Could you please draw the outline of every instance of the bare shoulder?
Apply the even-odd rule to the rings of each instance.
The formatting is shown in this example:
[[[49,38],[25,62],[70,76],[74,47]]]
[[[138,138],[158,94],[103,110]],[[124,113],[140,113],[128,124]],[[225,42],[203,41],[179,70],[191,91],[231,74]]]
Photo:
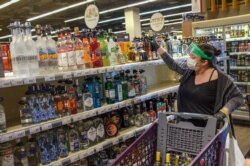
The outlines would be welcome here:
[[[213,73],[211,80],[215,80],[218,79],[218,71],[216,69]]]

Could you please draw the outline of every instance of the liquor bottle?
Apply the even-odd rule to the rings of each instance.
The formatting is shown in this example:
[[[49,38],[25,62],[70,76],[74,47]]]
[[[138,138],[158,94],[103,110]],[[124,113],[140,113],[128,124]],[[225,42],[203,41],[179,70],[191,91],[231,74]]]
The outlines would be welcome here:
[[[117,136],[118,132],[118,127],[116,123],[112,121],[108,121],[106,125],[105,126],[105,132],[107,137],[113,137]]]
[[[114,87],[113,82],[110,76],[109,76],[105,79],[107,80],[105,84],[105,93],[106,99],[108,104],[114,104],[115,102],[115,91]]]
[[[75,95],[77,103],[77,111],[78,113],[82,111],[83,107],[82,102],[82,90],[79,84],[79,80],[77,78],[75,81],[74,79],[74,83],[73,86],[75,90]]]
[[[37,86],[37,93],[38,91],[37,97],[39,109],[41,115],[41,119],[42,121],[46,121],[49,120],[48,111],[49,113],[48,108],[48,106],[46,101],[47,99],[44,94],[44,93],[43,89],[44,91],[42,84],[41,84]]]
[[[13,149],[12,145],[8,142],[5,143],[1,144],[0,145],[0,165],[3,166],[14,166],[14,156]]]
[[[68,141],[65,130],[66,128],[64,127],[60,127],[62,128],[57,129],[56,134],[57,134],[58,148],[58,153],[59,157],[67,157],[69,152],[68,153],[68,148],[67,143]]]
[[[1,103],[3,100],[2,96],[1,98],[0,96],[0,133],[6,132],[7,131],[6,122],[6,118],[4,108]]]
[[[122,116],[123,126],[124,128],[128,128],[130,126],[129,119],[129,114],[127,108],[126,107],[122,109]]]
[[[54,96],[55,92],[54,90],[54,86],[51,86],[47,84],[46,87],[45,91],[45,95],[47,99],[46,101],[48,106],[49,115],[49,119],[55,119],[57,117],[55,107],[55,103]]]
[[[29,22],[25,22],[25,25],[23,26],[25,29],[25,39],[24,37],[25,46],[27,50],[28,62],[29,70],[29,74],[31,75],[35,75],[39,74],[39,69],[38,58],[38,54],[36,46],[36,44],[33,40],[31,34],[31,23]]]
[[[123,99],[123,95],[122,84],[119,76],[115,76],[114,78],[115,90],[115,96],[116,102],[121,102]]]
[[[117,53],[118,55],[117,43],[115,43],[113,39],[112,35],[111,33],[109,38],[108,45],[109,55],[110,65],[112,66],[114,65],[118,65]]]
[[[129,76],[130,72],[130,70],[126,70],[125,73],[126,71],[126,76],[128,84],[128,97],[130,98],[134,98],[136,96],[134,83],[133,82],[133,78],[132,80],[133,76]]]
[[[7,27],[11,30],[12,40],[10,44],[10,48],[11,60],[13,75],[18,75],[17,71],[18,73],[17,58],[16,60],[17,55],[16,55],[14,46],[17,39],[17,31],[14,25],[14,23],[12,23]]]
[[[74,41],[74,47],[76,59],[77,68],[80,69],[84,69],[85,65],[84,67],[84,59],[83,55],[84,57],[83,47],[83,43],[80,38],[80,34],[79,29],[80,28],[76,27],[74,29],[75,40]]]
[[[143,117],[143,125],[146,125],[150,123],[150,117],[148,112],[147,111],[146,102],[143,102],[142,107],[142,112],[141,110]]]
[[[27,152],[23,143],[20,139],[17,139],[16,141],[16,145],[14,155],[14,159],[15,165],[24,166],[29,166],[27,154]]]
[[[192,160],[190,157],[187,157],[186,160],[185,165],[190,165]]]
[[[0,63],[2,63],[3,66],[3,70],[5,73],[12,72],[11,58],[10,51],[10,45],[8,44],[4,44],[0,45],[0,56],[2,56],[2,62],[1,61]],[[3,73],[2,73],[0,77],[4,77]]]
[[[58,37],[57,45],[58,61],[59,70],[67,70],[68,68],[68,64],[67,49],[65,42],[66,40],[62,30],[60,30],[57,35]]]
[[[28,135],[28,142],[26,143],[26,147],[28,160],[29,166],[35,166],[39,165],[39,161],[38,158],[39,160],[37,145],[35,137],[31,136],[33,135]]]
[[[77,127],[78,125],[78,129],[80,141],[80,145],[81,149],[87,149],[89,146],[89,142],[87,132],[86,126],[84,122],[83,121],[79,121]]]
[[[51,161],[53,161],[57,160],[59,156],[58,153],[58,142],[57,135],[55,131],[56,130],[51,130],[47,132],[48,144],[48,149]]]
[[[136,127],[140,127],[143,126],[144,122],[144,118],[142,114],[141,113],[140,105],[138,104],[137,104],[135,109],[136,109],[135,121],[135,125]]]
[[[104,88],[103,90],[104,86],[102,82],[100,77],[98,76],[96,76],[95,79],[98,83],[99,84],[100,96],[100,98],[101,102],[104,98]]]
[[[84,31],[83,34],[83,45],[84,57],[83,55],[84,59],[85,67],[88,68],[93,68],[93,64],[90,52],[90,46],[88,38],[88,35],[86,31]]]
[[[92,83],[93,85],[93,104],[94,108],[98,108],[101,107],[101,89],[100,87],[102,86],[98,80],[98,78],[94,78]]]
[[[51,35],[52,29],[51,25],[46,25],[46,28],[45,28],[47,35],[47,41],[46,43],[49,61],[49,69],[52,71],[57,71],[58,69],[58,61],[57,48],[55,40],[53,40]]]
[[[97,131],[95,125],[93,121],[90,120],[85,123],[85,128],[87,132],[87,137],[89,142],[89,146],[91,146],[95,144],[96,144],[97,140]]]
[[[88,111],[93,109],[93,98],[92,93],[90,93],[86,85],[84,83],[82,93],[83,93],[82,95],[83,107],[83,111]]]
[[[129,106],[127,107],[126,107],[128,111],[129,119],[129,126],[135,126],[135,115],[134,111],[133,106]]]
[[[97,34],[95,30],[91,35],[90,40],[90,50],[93,62],[93,66],[94,68],[99,67],[103,67],[102,55],[101,54],[100,48],[100,44],[97,39]]]
[[[63,86],[62,87],[62,94],[63,98],[62,96],[63,100],[64,108],[62,116],[66,116],[70,115],[71,112],[70,111],[69,99],[69,95],[67,90],[67,86],[65,85]]]
[[[14,55],[13,56],[12,58],[12,62],[14,61],[13,71],[15,76],[28,76],[29,74],[29,66],[26,64],[28,63],[27,58],[27,50],[25,44],[23,40],[23,36],[21,32],[20,21],[15,21],[13,27],[14,25],[14,34],[16,37],[16,39],[12,46],[14,48],[10,49],[14,52],[10,54]]]
[[[175,155],[175,166],[179,166],[180,159],[179,155]]]
[[[153,108],[153,103],[151,100],[150,103],[149,112],[148,112],[150,117],[150,121],[151,123],[155,121],[156,117],[156,114]]]
[[[141,94],[141,84],[140,79],[138,75],[138,71],[137,70],[133,70],[134,77],[133,75],[132,79],[133,77],[133,83],[135,90],[135,92],[136,96],[140,96]]]
[[[68,138],[69,144],[69,149],[72,153],[73,152],[80,150],[80,146],[79,135],[74,125],[72,124],[70,125],[69,126]]]
[[[124,71],[122,71],[120,72],[120,76],[122,87],[122,96],[123,100],[127,100],[128,98],[128,82],[125,76],[125,75]]]
[[[170,153],[166,153],[166,159],[165,166],[171,166],[171,160]]]
[[[69,112],[72,116],[72,114],[76,114],[77,112],[77,103],[76,94],[76,90],[72,85],[73,81],[72,83],[72,80],[65,80],[65,83],[69,85],[67,90],[68,98],[68,102]]]
[[[65,46],[66,44],[66,49],[68,60],[68,65],[69,69],[73,70],[76,69],[77,69],[76,61],[76,57],[74,49],[74,44],[71,38],[70,28],[69,30],[69,28],[65,28],[65,33],[66,41]]]
[[[96,130],[97,140],[97,142],[100,142],[104,140],[105,138],[105,127],[102,119],[101,118],[97,118],[93,120]]]
[[[21,123],[24,127],[25,126],[32,124],[32,113],[31,109],[28,104],[26,98],[27,97],[22,97],[20,101],[19,102],[20,108],[19,108]]]
[[[128,61],[129,63],[137,61],[136,60],[135,48],[134,44],[130,44],[132,45],[129,47],[128,55],[127,53]]]
[[[145,95],[147,92],[147,78],[142,74],[146,71],[142,69],[140,69],[139,72],[140,73],[139,77],[141,85],[140,88],[141,88],[140,92],[141,90],[141,95]]]
[[[45,74],[48,69],[49,62],[47,50],[46,41],[46,34],[44,30],[42,29],[41,25],[36,25],[36,33],[37,37],[36,46],[38,51],[39,59],[39,64],[40,72]]]
[[[110,66],[109,53],[107,43],[107,33],[105,32],[101,32],[99,36],[99,39],[98,39],[100,42],[100,49],[102,57],[104,67],[105,66]]]
[[[156,160],[154,164],[154,166],[161,166],[161,156],[160,158],[161,155],[159,151],[157,151],[156,154]]]

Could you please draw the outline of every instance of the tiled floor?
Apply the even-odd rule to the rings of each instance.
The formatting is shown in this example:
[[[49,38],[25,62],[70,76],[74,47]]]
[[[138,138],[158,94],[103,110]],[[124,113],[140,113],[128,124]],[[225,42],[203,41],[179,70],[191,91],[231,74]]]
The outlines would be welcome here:
[[[235,130],[237,139],[240,147],[244,155],[250,150],[250,125],[235,125]]]

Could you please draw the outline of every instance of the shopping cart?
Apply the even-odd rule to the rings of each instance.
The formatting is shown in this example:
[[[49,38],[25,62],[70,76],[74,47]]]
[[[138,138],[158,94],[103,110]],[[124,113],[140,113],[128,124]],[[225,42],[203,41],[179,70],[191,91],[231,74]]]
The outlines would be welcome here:
[[[216,132],[216,120],[214,117],[206,115],[183,113],[176,113],[166,114],[160,113],[159,116],[158,122],[155,122],[132,144],[121,154],[120,154],[114,162],[112,162],[111,166],[153,166],[155,162],[155,157],[156,151],[160,151],[162,164],[164,166],[165,162],[165,154],[170,151],[176,153],[184,153],[194,157],[190,165],[193,166],[222,166],[226,139],[229,129],[226,119],[222,128]],[[199,124],[197,127],[197,122]]]

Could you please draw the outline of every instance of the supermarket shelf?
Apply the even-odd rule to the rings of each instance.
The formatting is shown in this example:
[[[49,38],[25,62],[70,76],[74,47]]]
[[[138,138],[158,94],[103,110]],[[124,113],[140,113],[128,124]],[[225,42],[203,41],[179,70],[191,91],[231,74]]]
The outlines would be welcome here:
[[[250,37],[240,37],[236,38],[231,38],[225,39],[226,42],[237,41],[239,41],[250,40]]]
[[[244,55],[242,54],[246,55],[250,55],[250,52],[230,52],[230,55]]]
[[[59,127],[68,124],[92,117],[116,110],[132,104],[133,103],[137,103],[170,93],[172,92],[176,92],[178,89],[178,83],[174,82],[164,82],[156,85],[150,86],[149,86],[148,90],[148,94],[140,96],[117,103],[109,105],[105,105],[99,108],[88,111],[83,112],[73,115],[68,116],[61,118],[59,118],[45,122],[24,127],[20,125],[8,128],[8,132],[0,134],[0,143],[6,142],[12,140],[23,137],[29,134],[33,134]]]
[[[140,127],[134,127],[126,129],[122,131],[120,131],[118,136],[113,138],[107,139],[104,141],[96,145],[85,150],[81,150],[77,152],[73,153],[69,153],[68,157],[64,158],[60,158],[60,159],[49,164],[47,165],[50,166],[64,166],[69,165],[69,164],[85,158],[91,155],[101,151],[119,143],[127,140],[133,137],[138,136],[146,130],[151,124]]]
[[[246,111],[237,110],[233,112],[232,115],[233,119],[243,120],[246,121],[250,121],[249,113],[250,112]]]
[[[250,70],[250,66],[230,66],[230,69],[233,70]]]
[[[0,81],[0,88],[10,87],[23,85],[32,84],[40,82],[46,82],[58,80],[63,79],[67,79],[80,77],[88,75],[92,75],[104,73],[109,72],[125,70],[127,69],[140,68],[148,66],[156,65],[160,65],[164,64],[164,62],[161,58],[160,60],[141,62],[133,63],[120,65],[114,66],[104,67],[91,69],[87,69],[70,71],[61,72],[43,75],[33,76],[21,77],[23,78],[17,77],[9,77],[1,78]],[[185,60],[188,56],[184,56],[182,57],[174,58],[177,62]]]
[[[250,85],[250,82],[235,82],[235,84],[242,85]]]

